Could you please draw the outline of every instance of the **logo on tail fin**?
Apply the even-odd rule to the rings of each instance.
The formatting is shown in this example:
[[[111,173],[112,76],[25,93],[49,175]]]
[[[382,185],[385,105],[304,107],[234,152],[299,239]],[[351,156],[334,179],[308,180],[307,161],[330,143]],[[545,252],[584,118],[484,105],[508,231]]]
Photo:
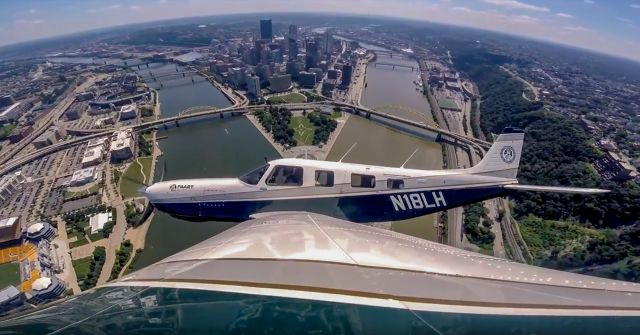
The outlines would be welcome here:
[[[509,164],[515,161],[516,155],[514,148],[510,146],[504,146],[501,150],[500,154],[501,158],[505,163]]]

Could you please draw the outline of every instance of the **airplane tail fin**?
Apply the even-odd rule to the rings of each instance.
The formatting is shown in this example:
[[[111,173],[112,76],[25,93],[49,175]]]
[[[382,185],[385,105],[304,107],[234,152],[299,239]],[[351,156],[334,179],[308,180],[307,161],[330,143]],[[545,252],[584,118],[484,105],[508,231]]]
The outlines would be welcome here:
[[[480,162],[467,170],[473,174],[515,179],[517,175],[519,164],[521,158],[524,135],[524,131],[518,128],[506,127]]]

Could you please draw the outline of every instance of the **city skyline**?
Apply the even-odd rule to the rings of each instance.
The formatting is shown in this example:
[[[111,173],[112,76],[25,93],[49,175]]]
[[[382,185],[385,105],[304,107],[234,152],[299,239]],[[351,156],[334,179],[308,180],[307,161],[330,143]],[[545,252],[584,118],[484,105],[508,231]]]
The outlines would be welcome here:
[[[214,3],[198,0],[181,1],[173,0],[140,0],[124,3],[97,0],[82,2],[68,0],[52,3],[39,0],[7,3],[4,18],[0,24],[0,46],[37,39],[64,35],[98,28],[195,16],[247,13],[289,12],[331,13],[380,15],[448,24],[495,31],[583,48],[636,60],[640,60],[640,44],[637,37],[640,33],[640,23],[637,18],[640,13],[640,1],[630,0],[611,2],[592,0],[580,0],[557,2],[546,0],[528,1],[504,0],[407,0],[397,3],[386,0],[369,0],[355,4],[325,2],[299,1],[295,7],[284,1],[261,2],[253,0],[237,1],[222,0]]]

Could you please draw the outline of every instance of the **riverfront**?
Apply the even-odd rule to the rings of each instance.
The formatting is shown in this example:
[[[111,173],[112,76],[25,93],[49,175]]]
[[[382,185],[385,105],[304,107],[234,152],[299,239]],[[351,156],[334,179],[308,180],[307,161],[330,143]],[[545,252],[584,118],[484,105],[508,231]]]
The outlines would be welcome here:
[[[166,138],[158,142],[163,155],[156,165],[155,174],[156,182],[164,173],[164,179],[215,177],[237,177],[264,162],[264,158],[273,159],[280,157],[276,149],[246,117],[219,118],[195,122],[181,122],[180,126],[160,131],[157,136]],[[442,153],[440,145],[427,133],[420,137],[411,135],[362,117],[351,116],[327,148],[327,160],[338,160],[354,142],[359,142],[344,161],[377,165],[400,166],[414,150],[419,149],[406,166],[411,168],[438,169],[442,167]],[[387,105],[385,112],[421,122],[431,118],[428,102],[422,94],[416,91],[413,81],[417,76],[416,72],[377,67],[373,62],[368,65],[365,91],[362,98],[363,105],[370,107]],[[220,222],[190,222],[174,218],[164,213],[155,212],[145,240],[144,250],[138,257],[133,267],[139,268],[150,264],[229,228],[234,223]],[[154,88],[158,88],[162,117],[173,116],[190,107],[197,106],[229,107],[229,102],[218,89],[204,80],[177,77],[160,85],[150,79],[149,70],[157,77],[176,72],[176,64],[150,64],[150,69],[143,68],[140,72]],[[418,237],[432,240],[436,239],[435,214],[386,225],[392,229]],[[332,209],[304,207],[299,209],[326,212]],[[392,91],[387,84],[389,80],[394,82]],[[363,142],[362,134],[368,134]],[[404,65],[411,60],[404,59]]]

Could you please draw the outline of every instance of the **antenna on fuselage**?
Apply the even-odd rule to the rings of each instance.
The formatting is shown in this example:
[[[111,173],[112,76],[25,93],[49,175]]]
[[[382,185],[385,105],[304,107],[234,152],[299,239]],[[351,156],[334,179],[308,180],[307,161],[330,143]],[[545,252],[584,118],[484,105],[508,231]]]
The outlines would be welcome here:
[[[404,162],[400,167],[400,168],[404,168],[404,167],[415,154],[417,153],[418,149],[417,147],[413,152]]]
[[[342,162],[343,159],[347,157],[347,155],[352,151],[350,150],[354,149],[357,144],[357,142],[354,142],[354,143],[340,159],[338,162]]]

